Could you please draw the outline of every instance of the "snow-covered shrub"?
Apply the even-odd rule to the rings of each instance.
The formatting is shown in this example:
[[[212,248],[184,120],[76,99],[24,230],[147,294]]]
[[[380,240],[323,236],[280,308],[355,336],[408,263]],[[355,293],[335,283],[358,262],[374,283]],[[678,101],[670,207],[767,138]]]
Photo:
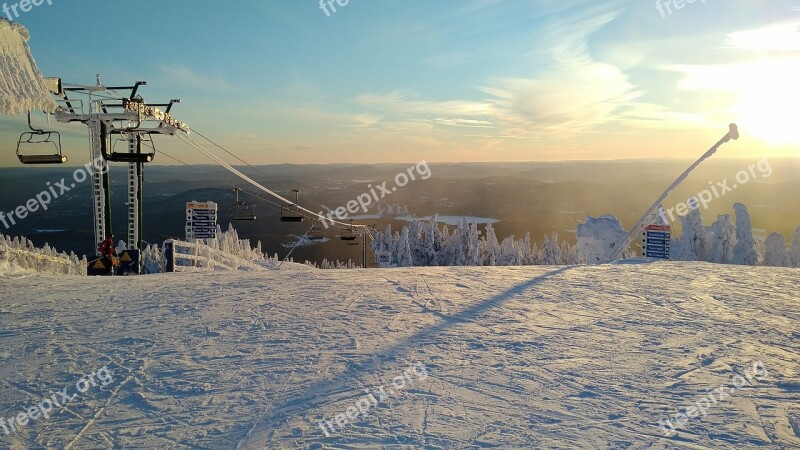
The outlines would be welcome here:
[[[618,244],[623,241],[627,235],[620,221],[612,215],[604,215],[598,218],[587,216],[585,223],[578,224],[576,233],[577,237],[577,257],[580,264],[592,264],[604,261],[610,259],[615,251]]]
[[[780,233],[773,233],[765,240],[765,251],[764,264],[765,266],[786,267],[791,267],[791,263],[789,255],[787,251],[785,238]]]
[[[163,273],[166,269],[166,259],[164,253],[158,246],[152,245],[148,245],[142,252],[142,269],[144,274],[150,274]]]
[[[792,246],[790,254],[790,259],[792,263],[793,267],[797,267],[800,268],[800,226],[795,231],[793,235],[792,242]]]
[[[232,224],[229,224],[228,230],[224,232],[221,231],[221,227],[217,225],[217,239],[208,239],[207,245],[213,249],[230,254],[249,261],[261,261],[266,258],[261,248],[260,240],[255,248],[252,247],[248,239],[240,239],[236,230],[234,229]]]
[[[42,273],[86,276],[86,268],[88,263],[85,257],[79,258],[73,253],[61,253],[46,244],[40,249],[35,247],[32,242],[22,237],[13,238],[0,235],[0,248],[4,254],[4,259],[7,266],[31,270]]]

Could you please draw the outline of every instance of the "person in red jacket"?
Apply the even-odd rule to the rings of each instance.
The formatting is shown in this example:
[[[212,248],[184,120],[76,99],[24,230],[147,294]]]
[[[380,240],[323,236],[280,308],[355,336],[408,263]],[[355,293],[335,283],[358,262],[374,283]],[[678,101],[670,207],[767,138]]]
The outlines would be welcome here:
[[[115,236],[111,235],[102,242],[99,247],[99,251],[101,255],[108,258],[112,260],[117,256],[116,252],[116,248],[114,242],[114,237]]]

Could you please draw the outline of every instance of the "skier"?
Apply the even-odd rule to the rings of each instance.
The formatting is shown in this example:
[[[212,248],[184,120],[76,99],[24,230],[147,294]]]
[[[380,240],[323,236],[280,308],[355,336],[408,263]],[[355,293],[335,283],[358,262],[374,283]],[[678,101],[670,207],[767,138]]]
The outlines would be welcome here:
[[[99,249],[101,256],[106,257],[113,261],[116,256],[116,248],[114,242],[114,235],[109,236],[100,244]]]
[[[105,258],[111,262],[111,267],[108,274],[113,276],[116,268],[120,267],[120,260],[117,255],[116,247],[114,243],[114,236],[110,235],[101,243],[99,247],[99,251],[101,255],[101,258]]]

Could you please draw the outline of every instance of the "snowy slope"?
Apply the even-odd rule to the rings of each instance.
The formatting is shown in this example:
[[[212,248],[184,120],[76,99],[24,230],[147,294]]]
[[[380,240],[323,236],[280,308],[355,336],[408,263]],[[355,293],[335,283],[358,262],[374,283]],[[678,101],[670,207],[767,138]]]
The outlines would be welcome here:
[[[66,387],[72,395],[80,378],[106,366],[113,376],[107,384],[90,387],[71,402],[6,437],[0,427],[0,448],[692,448],[800,448],[800,297],[797,270],[712,265],[700,263],[639,263],[576,267],[432,268],[373,270],[294,270],[258,273],[171,274],[124,278],[92,278],[22,275],[0,277],[0,416],[10,418]],[[659,429],[658,420],[670,419],[719,386],[732,386],[731,375],[746,375],[755,360],[763,363],[766,375],[748,381],[669,438]],[[335,416],[358,404],[369,414],[339,428]],[[325,418],[338,430],[326,436],[317,420]]]

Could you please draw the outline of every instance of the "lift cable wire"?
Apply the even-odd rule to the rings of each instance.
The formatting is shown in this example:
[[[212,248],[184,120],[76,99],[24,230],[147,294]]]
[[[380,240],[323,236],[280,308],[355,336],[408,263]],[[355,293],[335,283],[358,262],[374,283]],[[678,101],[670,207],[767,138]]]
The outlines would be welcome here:
[[[358,228],[371,237],[370,229],[365,225],[352,224],[343,222],[328,218],[305,208],[285,198],[279,194],[265,187],[198,144],[190,138],[185,133],[176,133],[178,137],[201,153],[212,159],[232,173],[273,197],[295,207],[299,210],[309,214],[311,218],[336,225],[347,229]]]
[[[196,130],[197,129],[192,129],[192,133],[196,134],[207,141],[214,146],[218,148],[263,176],[266,180],[276,184],[283,188],[286,192],[290,192],[291,190],[274,179],[256,167],[252,165],[235,154]],[[324,209],[328,209],[328,208],[305,196],[306,200]]]
[[[167,157],[196,171],[198,173],[208,176],[221,183],[230,186],[231,188],[238,189],[242,192],[246,193],[264,202],[272,205],[277,207],[281,207],[281,205],[270,200],[255,193],[248,191],[237,186],[212,174],[199,169],[195,166],[185,162],[175,157],[170,155],[163,151],[159,151],[159,154]]]
[[[235,185],[210,173],[200,169],[195,165],[190,164],[163,151],[158,153],[188,167],[196,172],[207,176],[219,182],[219,183],[227,185],[234,189],[238,189],[242,192],[273,206],[279,208],[283,205],[274,202],[256,193]],[[343,229],[341,227],[334,225],[335,228]]]

